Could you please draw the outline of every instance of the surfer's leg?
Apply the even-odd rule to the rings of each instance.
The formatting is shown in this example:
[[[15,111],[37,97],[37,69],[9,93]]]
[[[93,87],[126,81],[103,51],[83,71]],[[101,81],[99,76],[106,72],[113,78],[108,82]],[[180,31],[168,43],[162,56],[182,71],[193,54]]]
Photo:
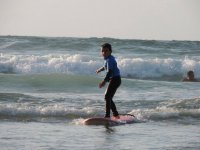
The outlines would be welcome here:
[[[105,107],[106,112],[105,117],[110,117],[110,107],[111,109],[110,100],[109,99],[105,99],[106,103],[106,107],[105,105],[106,109]]]
[[[105,117],[110,117],[111,102],[114,95],[113,92],[114,94],[116,90],[117,89],[113,87],[115,87],[112,81],[110,81],[107,89],[105,94],[106,108],[106,113]]]
[[[118,114],[115,104],[112,99],[113,99],[114,94],[115,94],[118,87],[119,87],[121,83],[121,79],[120,77],[118,78],[111,79],[110,83],[109,84],[105,95],[106,105],[106,116],[108,116],[109,118],[110,114],[110,110],[111,108],[114,116],[118,116]]]
[[[106,102],[106,113],[105,117],[110,117],[110,108],[112,111],[114,116],[118,116],[119,115],[115,104],[112,99],[108,99],[106,100],[105,98]]]
[[[119,114],[116,107],[115,102],[114,104],[113,100],[111,100],[111,107],[113,114],[113,116],[118,116]]]

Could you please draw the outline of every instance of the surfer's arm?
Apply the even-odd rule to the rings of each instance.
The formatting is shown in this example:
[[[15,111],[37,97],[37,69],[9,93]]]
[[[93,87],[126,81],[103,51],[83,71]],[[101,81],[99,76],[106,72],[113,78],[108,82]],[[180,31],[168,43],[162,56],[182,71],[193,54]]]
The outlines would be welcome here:
[[[112,70],[109,70],[106,75],[106,76],[103,81],[99,83],[99,88],[101,88],[107,83],[105,82],[109,82],[110,78],[111,73],[112,75]]]
[[[105,67],[102,67],[96,70],[97,75],[98,73],[105,70]]]

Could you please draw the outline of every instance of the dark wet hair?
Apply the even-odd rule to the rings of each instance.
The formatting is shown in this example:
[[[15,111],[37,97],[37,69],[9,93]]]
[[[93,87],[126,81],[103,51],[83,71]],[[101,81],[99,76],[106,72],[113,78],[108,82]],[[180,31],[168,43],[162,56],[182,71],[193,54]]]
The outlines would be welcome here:
[[[111,44],[107,43],[103,43],[105,44],[101,45],[102,48],[106,48],[110,51],[112,52],[112,48]]]
[[[190,70],[190,71],[187,72],[187,74],[188,76],[192,74],[194,75],[194,72]]]

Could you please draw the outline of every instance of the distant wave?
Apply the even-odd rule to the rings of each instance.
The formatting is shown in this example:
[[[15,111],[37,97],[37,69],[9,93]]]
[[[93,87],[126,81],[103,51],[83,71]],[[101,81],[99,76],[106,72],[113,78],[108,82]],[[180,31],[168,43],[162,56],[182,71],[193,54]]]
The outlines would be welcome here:
[[[96,69],[103,65],[103,60],[99,59],[92,58],[91,56],[82,55],[78,54],[70,55],[46,55],[42,56],[26,55],[8,55],[0,54],[0,73],[7,73],[28,74],[32,74],[55,73],[78,74],[90,75],[94,75]],[[141,78],[139,79],[152,78],[154,79],[159,78],[176,78],[176,76],[184,76],[188,70],[194,70],[197,78],[200,78],[200,61],[194,60],[188,58],[182,59],[174,59],[170,58],[166,59],[162,59],[156,58],[152,59],[136,58],[121,58],[116,61],[118,61],[118,65],[121,71],[122,76],[126,78]]]
[[[159,78],[164,78],[175,79],[178,77],[184,76],[188,70],[194,70],[196,75],[196,77],[200,77],[200,71],[199,69],[200,65],[200,61],[198,61],[186,58],[184,59],[171,59],[173,58],[161,59],[158,58],[150,59],[137,58],[127,59],[125,58],[118,61],[121,69],[122,74],[124,77],[139,78],[143,79],[148,78],[154,78],[152,79]]]

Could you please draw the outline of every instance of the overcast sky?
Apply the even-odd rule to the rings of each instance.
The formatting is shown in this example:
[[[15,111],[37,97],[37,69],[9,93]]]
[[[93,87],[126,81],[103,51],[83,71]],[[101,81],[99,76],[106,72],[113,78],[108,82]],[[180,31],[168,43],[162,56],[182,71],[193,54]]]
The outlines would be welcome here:
[[[0,0],[0,35],[14,35],[47,36],[82,37],[109,37],[125,39],[144,39],[167,40],[200,40],[200,0]]]

